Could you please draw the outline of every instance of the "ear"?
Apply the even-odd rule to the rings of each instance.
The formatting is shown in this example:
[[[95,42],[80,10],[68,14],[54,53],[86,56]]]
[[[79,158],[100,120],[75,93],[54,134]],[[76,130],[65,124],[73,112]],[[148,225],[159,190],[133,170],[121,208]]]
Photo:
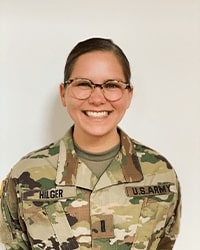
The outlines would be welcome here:
[[[64,85],[62,82],[59,86],[59,89],[61,101],[64,107],[66,107],[65,95],[65,91],[66,91],[64,87]]]
[[[128,89],[129,93],[128,91],[127,105],[127,109],[128,109],[131,103],[133,97],[134,89],[133,85],[131,85],[129,91]]]

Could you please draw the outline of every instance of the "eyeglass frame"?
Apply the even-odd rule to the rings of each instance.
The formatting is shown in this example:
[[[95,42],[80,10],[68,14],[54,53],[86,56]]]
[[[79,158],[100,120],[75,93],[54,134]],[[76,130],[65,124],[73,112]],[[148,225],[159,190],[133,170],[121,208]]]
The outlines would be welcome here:
[[[95,83],[91,80],[87,78],[73,78],[75,79],[70,79],[66,81],[63,83],[64,87],[65,88],[76,80],[86,80],[90,82],[88,83],[90,83],[92,87],[91,89],[91,93],[87,98],[83,98],[82,100],[84,100],[88,99],[96,87],[98,87],[102,90],[103,90],[102,92],[104,96],[108,101],[110,99],[106,97],[104,93],[104,86],[109,82],[113,82],[111,81],[115,82],[125,84],[125,88],[123,89],[122,87],[122,90],[129,89],[130,91],[131,87],[131,83],[130,82],[126,82],[121,80],[110,79],[106,80],[101,84]],[[122,95],[120,98],[115,100],[115,101],[121,99]],[[75,97],[78,99],[80,98]],[[79,99],[81,100],[81,98]],[[122,94],[123,96],[123,93]]]

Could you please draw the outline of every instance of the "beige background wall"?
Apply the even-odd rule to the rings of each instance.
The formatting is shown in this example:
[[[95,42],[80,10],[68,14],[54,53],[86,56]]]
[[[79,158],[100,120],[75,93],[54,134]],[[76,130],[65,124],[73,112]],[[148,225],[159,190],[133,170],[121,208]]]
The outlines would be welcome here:
[[[120,126],[127,132],[136,139],[156,149],[166,156],[175,167],[182,185],[183,205],[183,213],[181,233],[174,249],[178,250],[199,249],[198,245],[200,214],[197,204],[199,197],[200,183],[199,179],[200,173],[199,167],[200,159],[200,101],[199,97],[200,89],[200,1],[196,0],[95,0],[75,0],[71,1],[63,0],[0,0],[0,143],[0,180],[4,178],[12,166],[25,154],[46,144],[62,136],[66,129],[70,126],[71,122],[61,105],[58,94],[58,86],[63,78],[63,70],[67,54],[77,42],[92,36],[99,36],[111,38],[122,47],[130,60],[133,73],[132,80],[135,86],[135,95],[132,105]]]

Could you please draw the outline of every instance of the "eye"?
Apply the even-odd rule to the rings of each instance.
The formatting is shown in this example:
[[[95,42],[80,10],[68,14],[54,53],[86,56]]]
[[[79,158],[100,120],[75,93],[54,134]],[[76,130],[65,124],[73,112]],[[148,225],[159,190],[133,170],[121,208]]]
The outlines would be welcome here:
[[[81,88],[92,88],[92,85],[90,81],[88,80],[80,79],[78,79],[74,81],[74,86]]]
[[[109,81],[105,83],[104,87],[107,89],[118,89],[122,88],[120,83],[117,81]]]

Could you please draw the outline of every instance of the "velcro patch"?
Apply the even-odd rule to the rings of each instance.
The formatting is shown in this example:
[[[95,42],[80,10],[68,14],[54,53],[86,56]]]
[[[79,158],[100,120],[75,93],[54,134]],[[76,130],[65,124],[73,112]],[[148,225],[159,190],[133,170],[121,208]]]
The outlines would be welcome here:
[[[22,195],[22,199],[25,200],[56,200],[63,199],[67,198],[76,197],[76,187],[72,186],[62,186],[54,188],[45,190],[36,189],[34,190],[26,190],[28,189],[23,190]]]
[[[94,220],[93,224],[92,225],[92,236],[94,239],[103,238],[113,238],[114,236],[113,219],[113,215],[94,215],[96,216],[92,216],[92,220]]]
[[[152,185],[146,186],[142,186],[126,187],[126,193],[128,197],[141,196],[161,195],[166,195],[172,193],[174,193],[173,192],[170,187],[172,186],[172,183],[168,183],[164,184]]]

